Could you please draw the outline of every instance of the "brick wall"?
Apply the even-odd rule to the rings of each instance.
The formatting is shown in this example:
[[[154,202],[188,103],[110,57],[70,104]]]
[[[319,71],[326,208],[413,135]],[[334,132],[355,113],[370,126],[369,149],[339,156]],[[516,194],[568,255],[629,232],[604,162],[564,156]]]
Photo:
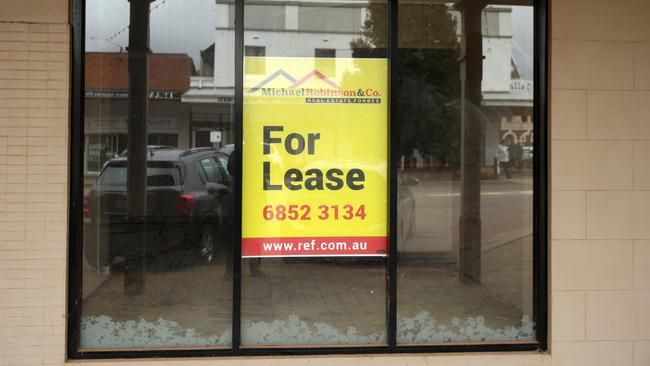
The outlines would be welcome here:
[[[69,70],[69,38],[67,18],[60,19],[60,23],[39,23],[42,13],[34,19],[24,18],[24,22],[0,22],[0,365],[45,364],[61,364],[64,358],[66,225],[67,217],[67,190]],[[8,2],[3,2],[0,8],[1,19],[13,14],[18,20],[26,14],[20,9],[5,9]],[[29,7],[29,12],[39,13],[39,8]],[[49,6],[43,2],[42,12]],[[58,6],[66,6],[58,0]],[[24,3],[15,8],[26,7]]]
[[[646,20],[650,11],[650,2],[641,0],[606,1],[602,0],[555,0],[553,4],[551,88],[552,92],[552,209],[553,365],[650,365],[650,233],[650,23]]]
[[[90,89],[103,89],[128,90],[128,53],[110,53],[90,52],[85,54],[85,88]],[[151,91],[177,91],[184,92],[189,89],[189,81],[193,71],[192,59],[187,54],[162,54],[154,53],[149,56],[149,71],[148,86]]]
[[[363,356],[347,357],[224,359],[219,364],[331,365],[336,364],[391,365],[552,365],[589,366],[609,365],[650,366],[650,21],[650,3],[646,0],[554,0],[552,6],[552,170],[552,356],[535,354]],[[63,364],[65,336],[65,279],[68,143],[68,1],[29,0],[0,3],[0,365],[22,365]],[[215,360],[146,361],[150,365],[209,365]],[[100,365],[143,364],[137,361],[85,362]]]

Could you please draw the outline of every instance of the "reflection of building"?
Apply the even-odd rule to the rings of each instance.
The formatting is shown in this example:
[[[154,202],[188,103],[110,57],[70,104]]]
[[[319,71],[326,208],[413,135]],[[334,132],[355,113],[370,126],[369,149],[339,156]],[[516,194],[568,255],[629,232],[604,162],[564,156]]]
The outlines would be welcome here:
[[[234,143],[234,136],[231,136],[233,118],[234,94],[234,86],[217,86],[212,76],[196,76],[191,78],[189,90],[181,96],[181,100],[188,110],[190,121],[191,147],[213,146],[213,142],[210,141],[210,131],[221,131],[222,139],[221,146]]]
[[[291,3],[268,1],[246,5],[245,14],[244,55],[262,57],[286,56],[323,58],[352,57],[352,41],[362,37],[363,26],[369,14],[367,1],[328,1],[299,0]],[[482,112],[485,117],[484,136],[484,165],[492,165],[496,147],[505,138],[521,144],[532,145],[532,124],[533,88],[532,81],[526,80],[515,60],[512,28],[513,6],[488,6],[483,10],[481,29],[483,44]],[[182,96],[182,101],[190,104],[194,133],[207,135],[211,129],[221,129],[218,125],[230,121],[234,91],[234,4],[227,0],[217,0],[215,43],[201,52],[202,61],[201,76],[192,77],[190,90]],[[460,42],[462,35],[462,18],[459,11],[450,5],[449,12],[456,22],[456,31]],[[331,64],[315,62],[315,67],[327,74],[337,74],[327,66]],[[245,78],[255,78],[256,71],[248,69]],[[413,47],[434,48],[440,45],[422,44]],[[225,141],[231,141],[229,136],[224,136]]]
[[[98,172],[106,161],[127,148],[128,94],[128,55],[124,53],[86,53],[85,66],[85,147],[84,172],[92,174]],[[184,54],[154,54],[150,55],[149,93],[150,101],[149,106],[148,141],[149,145],[166,145],[184,148],[190,146],[189,126],[187,107],[180,102],[182,93],[189,89],[190,76],[195,72],[191,58]]]
[[[513,52],[512,13],[512,7],[506,6],[489,6],[484,9],[482,20],[483,48],[484,63],[482,87],[483,101],[483,112],[487,119],[487,123],[485,127],[485,165],[492,165],[495,157],[498,144],[504,140],[519,144],[532,146],[533,130],[532,116],[533,98],[533,83],[529,80],[525,80],[515,60]]]
[[[352,56],[351,41],[361,35],[362,25],[366,17],[367,1],[298,1],[290,3],[268,1],[261,4],[245,5],[246,24],[254,24],[254,28],[247,26],[244,36],[245,56],[271,57],[280,56],[330,58]],[[231,122],[234,87],[235,64],[234,45],[234,3],[223,0],[217,0],[216,9],[217,14],[215,40],[216,48],[219,52],[214,52],[215,44],[201,52],[202,61],[201,76],[192,77],[190,90],[182,96],[182,101],[190,105],[192,124],[200,134],[208,134],[210,130],[224,130],[223,143],[232,143],[232,137],[227,135],[228,126],[222,124]],[[337,72],[332,67],[334,63],[325,63],[322,70],[329,75]],[[255,72],[247,69],[247,74],[255,77]]]
[[[215,43],[200,52],[201,62],[199,75],[191,77],[189,90],[183,94],[181,100],[187,107],[189,111],[191,140],[191,147],[215,146],[220,148],[226,144],[234,143],[233,128],[234,80],[227,84],[216,82],[216,75],[228,75],[232,78],[234,74],[234,54],[227,51],[234,47],[234,37],[227,43],[218,43],[218,56],[222,57],[222,53],[228,53],[233,60],[228,65],[216,64],[215,59]],[[211,131],[221,131],[221,142],[210,141],[210,135]]]
[[[307,57],[352,57],[351,41],[361,36],[362,25],[366,18],[367,1],[315,1],[302,0],[288,3],[267,1],[262,4],[249,5],[245,7],[245,24],[246,30],[244,36],[245,56],[263,56],[272,57],[276,56]],[[216,39],[217,43],[229,41],[229,37],[233,37],[232,27],[234,23],[234,5],[218,1],[217,10],[229,15],[218,20]],[[235,59],[226,53],[221,53],[215,60],[215,78],[218,84],[228,85],[233,83],[232,74],[219,73],[219,67],[232,65]]]

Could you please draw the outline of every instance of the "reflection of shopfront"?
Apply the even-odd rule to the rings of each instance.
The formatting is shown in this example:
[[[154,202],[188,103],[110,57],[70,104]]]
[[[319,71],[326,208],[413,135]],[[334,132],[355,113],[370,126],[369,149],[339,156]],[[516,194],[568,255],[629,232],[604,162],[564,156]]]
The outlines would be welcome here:
[[[226,145],[234,143],[234,137],[231,132],[230,105],[211,105],[210,108],[217,112],[221,109],[229,110],[227,113],[191,113],[191,127],[192,147],[208,147],[221,148]],[[197,106],[193,106],[192,111],[200,108]]]
[[[123,153],[127,147],[127,127],[129,102],[128,97],[128,58],[126,53],[86,53],[85,105],[84,174],[89,175],[96,175],[107,161]],[[184,54],[160,54],[152,53],[150,57],[149,108],[147,145],[152,146],[163,146],[187,148],[192,146],[188,106],[181,102],[181,96],[189,87],[189,78],[195,72],[191,58]]]
[[[213,147],[218,149],[230,144],[234,144],[233,125],[234,89],[231,87],[217,87],[214,81],[213,77],[197,76],[191,78],[189,90],[182,95],[182,102],[189,110],[191,147]]]
[[[117,100],[105,99],[87,99],[86,106],[85,152],[85,172],[91,174],[99,172],[106,161],[124,152],[127,146],[127,129],[128,103],[126,99]],[[178,99],[169,101],[154,100],[150,101],[150,116],[148,124],[148,146],[166,146],[184,148],[190,147],[189,123],[187,110]],[[113,114],[109,119],[100,117],[109,108]]]
[[[104,163],[118,154],[126,148],[126,135],[120,134],[105,135],[97,134],[87,134],[85,140],[86,151],[85,172],[99,172]]]
[[[123,133],[114,133],[110,134],[100,133],[87,133],[85,137],[85,151],[86,151],[84,172],[99,172],[106,161],[117,156],[125,151],[127,147],[127,134]],[[161,146],[178,147],[178,134],[174,133],[148,133],[148,146]]]

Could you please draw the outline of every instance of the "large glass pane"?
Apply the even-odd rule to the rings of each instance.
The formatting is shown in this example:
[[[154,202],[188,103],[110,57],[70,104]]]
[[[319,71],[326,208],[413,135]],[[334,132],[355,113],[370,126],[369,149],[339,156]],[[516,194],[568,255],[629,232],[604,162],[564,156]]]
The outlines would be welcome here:
[[[534,335],[532,284],[533,164],[533,7],[500,5],[471,0],[455,3],[432,1],[399,3],[399,59],[398,78],[399,100],[393,101],[398,109],[400,134],[399,147],[397,228],[398,244],[398,343],[419,343],[501,341],[533,341]]]
[[[232,181],[228,165],[233,151],[234,34],[228,20],[228,7],[213,0],[158,1],[138,0],[87,0],[86,4],[84,152],[83,287],[80,345],[82,349],[128,349],[154,347],[176,348],[186,346],[218,347],[230,345],[232,308]],[[146,37],[129,40],[129,30],[141,36],[150,35],[148,54]],[[130,19],[130,7],[143,8],[135,19]]]
[[[387,225],[387,65],[385,43],[363,37],[364,23],[371,20],[385,29],[386,17],[370,19],[370,7],[385,8],[385,3],[343,0],[317,4],[307,1],[245,1],[244,138],[242,272],[242,345],[246,347],[276,345],[378,345],[386,343],[386,270],[385,264]]]

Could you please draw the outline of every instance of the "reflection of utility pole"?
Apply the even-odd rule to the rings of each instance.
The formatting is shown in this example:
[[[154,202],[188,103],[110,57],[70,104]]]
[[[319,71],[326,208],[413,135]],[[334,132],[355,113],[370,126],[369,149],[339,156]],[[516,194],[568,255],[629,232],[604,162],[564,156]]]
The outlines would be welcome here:
[[[146,206],[147,190],[146,186],[147,140],[148,98],[148,56],[150,52],[149,45],[149,7],[151,0],[130,0],[130,18],[128,56],[129,84],[128,148],[127,169],[127,203],[130,243],[130,251],[126,256],[125,263],[124,288],[125,294],[132,295],[141,293],[144,289],[144,284],[146,245]]]
[[[457,5],[462,13],[462,45],[461,54],[462,107],[461,130],[461,210],[459,222],[460,254],[459,263],[461,278],[481,283],[481,199],[480,195],[481,187],[481,135],[482,123],[480,110],[482,101],[482,93],[481,86],[483,70],[482,38],[481,29],[481,16],[485,3],[480,0],[465,0]]]

